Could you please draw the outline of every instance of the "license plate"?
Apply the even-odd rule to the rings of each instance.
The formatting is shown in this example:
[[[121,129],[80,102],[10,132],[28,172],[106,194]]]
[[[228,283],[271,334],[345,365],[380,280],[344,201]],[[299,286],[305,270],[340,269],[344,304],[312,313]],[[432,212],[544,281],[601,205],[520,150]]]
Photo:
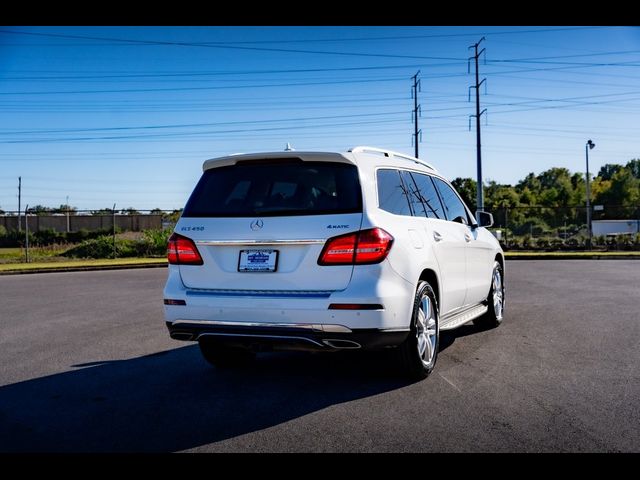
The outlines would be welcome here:
[[[277,267],[278,251],[276,250],[241,250],[239,255],[238,272],[275,272]]]

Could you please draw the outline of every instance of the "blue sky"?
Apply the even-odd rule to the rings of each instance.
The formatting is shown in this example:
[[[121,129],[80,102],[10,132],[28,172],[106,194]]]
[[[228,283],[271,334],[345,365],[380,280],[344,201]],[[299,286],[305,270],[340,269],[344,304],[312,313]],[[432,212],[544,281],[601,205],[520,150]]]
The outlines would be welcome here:
[[[0,27],[0,209],[17,210],[17,176],[23,179],[23,204],[57,206],[66,202],[79,208],[127,207],[172,209],[182,207],[200,173],[203,160],[235,152],[280,151],[289,142],[298,150],[344,150],[357,145],[378,146],[412,154],[411,77],[420,69],[421,136],[420,157],[436,165],[447,178],[476,176],[475,129],[469,130],[469,115],[474,113],[474,103],[467,100],[473,75],[467,73],[468,46],[485,36],[486,62],[480,65],[481,78],[487,78],[480,102],[489,114],[483,121],[483,178],[513,184],[530,172],[538,173],[553,166],[584,171],[584,145],[589,138],[598,145],[590,154],[591,171],[596,172],[603,163],[623,163],[640,156],[640,27],[482,27]]]

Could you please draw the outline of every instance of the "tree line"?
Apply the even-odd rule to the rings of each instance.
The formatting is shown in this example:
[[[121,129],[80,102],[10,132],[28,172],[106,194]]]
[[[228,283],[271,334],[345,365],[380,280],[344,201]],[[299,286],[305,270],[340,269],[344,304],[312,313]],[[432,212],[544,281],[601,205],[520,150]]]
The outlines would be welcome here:
[[[508,227],[514,234],[535,233],[547,233],[552,227],[565,226],[578,226],[586,222],[586,184],[584,172],[571,173],[567,168],[555,167],[537,174],[530,173],[515,185],[501,184],[489,180],[485,185],[485,210],[493,213],[498,225]],[[593,219],[637,219],[640,215],[640,159],[632,159],[626,165],[614,164],[607,164],[601,167],[597,175],[590,179],[591,205],[603,206],[593,212]],[[452,183],[467,204],[475,211],[476,205],[476,180],[457,177]]]

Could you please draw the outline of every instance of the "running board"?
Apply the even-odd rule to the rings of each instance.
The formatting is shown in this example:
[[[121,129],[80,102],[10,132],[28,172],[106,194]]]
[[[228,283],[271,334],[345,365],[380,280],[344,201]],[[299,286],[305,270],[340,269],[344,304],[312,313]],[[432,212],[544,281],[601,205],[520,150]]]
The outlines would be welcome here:
[[[479,304],[463,311],[441,319],[440,330],[450,330],[458,327],[484,314],[488,311],[488,305]]]

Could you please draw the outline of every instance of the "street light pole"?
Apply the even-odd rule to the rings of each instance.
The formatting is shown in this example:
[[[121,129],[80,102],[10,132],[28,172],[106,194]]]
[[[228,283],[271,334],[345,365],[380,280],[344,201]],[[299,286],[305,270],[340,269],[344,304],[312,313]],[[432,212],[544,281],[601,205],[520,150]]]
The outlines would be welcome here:
[[[588,234],[588,239],[587,246],[590,251],[592,247],[592,222],[591,217],[590,194],[590,185],[589,162],[589,150],[595,148],[595,142],[594,144],[590,138],[585,145],[586,163],[586,214]]]

